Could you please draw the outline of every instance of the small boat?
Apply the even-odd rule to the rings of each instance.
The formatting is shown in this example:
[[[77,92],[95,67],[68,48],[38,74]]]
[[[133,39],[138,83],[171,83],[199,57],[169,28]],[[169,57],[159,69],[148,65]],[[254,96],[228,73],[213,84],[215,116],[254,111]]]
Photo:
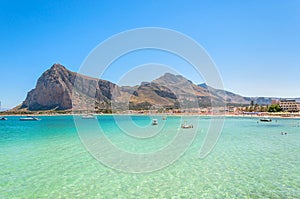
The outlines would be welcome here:
[[[82,118],[83,119],[95,119],[96,118],[95,115],[91,114],[85,114],[87,115],[83,115]]]
[[[158,120],[157,119],[153,119],[152,121],[152,125],[158,125]]]
[[[263,122],[272,122],[272,119],[268,118],[261,118],[260,121]]]
[[[180,127],[184,129],[193,128],[193,125],[189,125],[188,126],[187,121],[185,121],[184,124],[180,125],[182,126]]]
[[[164,120],[167,120],[167,118],[165,117],[161,118]]]
[[[38,121],[42,120],[38,118],[33,116],[28,116],[26,117],[18,119],[21,121]]]
[[[0,120],[7,120],[7,118],[3,117],[1,117]]]

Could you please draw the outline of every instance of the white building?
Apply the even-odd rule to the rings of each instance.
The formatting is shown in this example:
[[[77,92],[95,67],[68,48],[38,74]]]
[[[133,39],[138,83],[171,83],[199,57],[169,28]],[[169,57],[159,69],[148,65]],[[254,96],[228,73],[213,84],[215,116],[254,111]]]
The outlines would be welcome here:
[[[285,100],[281,100],[280,99],[279,104],[283,111],[293,112],[297,112],[299,109],[300,111],[299,107],[300,107],[299,103],[296,102],[296,100],[291,100],[287,99]]]

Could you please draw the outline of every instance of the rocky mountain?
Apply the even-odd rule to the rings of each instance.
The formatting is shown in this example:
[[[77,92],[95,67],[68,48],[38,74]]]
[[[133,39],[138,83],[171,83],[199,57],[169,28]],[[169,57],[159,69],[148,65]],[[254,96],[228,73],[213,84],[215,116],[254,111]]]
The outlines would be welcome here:
[[[204,84],[197,85],[205,89],[209,90],[209,91],[212,95],[217,96],[222,95],[223,97],[225,93],[225,97],[224,99],[227,104],[250,104],[251,100],[251,98],[245,97],[239,95],[225,90],[217,89],[214,88],[207,85],[208,84],[202,83]]]
[[[224,96],[221,96],[221,92],[219,95],[214,95],[206,88],[204,88],[195,84],[191,81],[187,79],[180,75],[176,75],[168,73],[164,74],[164,75],[153,81],[154,82],[158,84],[166,86],[174,92],[177,97],[180,104],[180,105],[188,108],[202,106],[211,106],[211,102],[222,102]]]
[[[232,105],[238,105],[251,104],[251,100],[255,104],[263,105],[267,105],[271,103],[272,99],[273,98],[263,97],[244,97],[240,95],[224,90],[217,89],[210,87],[204,83],[197,86],[199,86],[206,89],[210,89],[209,90],[212,95],[215,95],[224,94],[225,91],[225,100],[227,104]]]
[[[131,96],[129,101],[132,107],[137,107],[145,105],[150,106],[174,106],[174,102],[175,102],[177,98],[175,94],[167,87],[163,85],[158,84],[154,82],[142,82],[140,86],[133,87],[133,89],[129,92]]]
[[[63,66],[59,64],[54,64],[50,69],[43,73],[41,77],[38,80],[35,88],[28,93],[26,98],[19,109],[38,110],[49,110],[53,109],[58,110],[65,110],[70,109],[75,106],[76,107],[81,107],[81,102],[94,101],[94,100],[98,101],[101,108],[107,108],[112,96],[113,91],[119,96],[120,94],[119,87],[116,85],[108,81],[96,79],[75,73],[68,70]],[[71,100],[73,95],[73,101]]]
[[[49,70],[45,71],[38,80],[35,88],[28,93],[26,98],[18,109],[27,110],[65,110],[74,109],[83,110],[95,108],[99,110],[104,109],[129,109],[146,109],[164,107],[175,107],[188,108],[202,106],[210,106],[212,101],[216,103],[221,102],[224,100],[229,104],[233,105],[242,104],[250,104],[252,100],[259,104],[269,103],[271,99],[267,98],[254,98],[244,97],[230,92],[212,88],[205,84],[197,85],[180,75],[176,75],[168,73],[151,82],[143,82],[139,85],[133,87],[127,86],[119,86],[111,82],[104,80],[88,77],[68,70],[63,66],[59,64],[54,64]]]

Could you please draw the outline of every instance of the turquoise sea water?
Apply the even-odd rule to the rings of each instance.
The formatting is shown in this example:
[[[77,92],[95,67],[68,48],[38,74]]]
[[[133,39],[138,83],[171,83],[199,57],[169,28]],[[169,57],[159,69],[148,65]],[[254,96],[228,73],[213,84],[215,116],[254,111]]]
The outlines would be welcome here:
[[[155,172],[135,174],[117,171],[100,163],[88,153],[81,142],[76,130],[72,116],[64,116],[40,117],[42,121],[28,122],[20,122],[18,117],[14,116],[5,121],[0,121],[0,198],[300,198],[300,130],[299,125],[300,119],[278,119],[270,123],[257,123],[257,118],[226,118],[224,127],[219,140],[213,151],[205,159],[199,159],[199,151],[205,137],[210,118],[200,116],[199,129],[193,143],[179,159],[167,167]],[[113,143],[127,151],[138,152],[145,152],[154,151],[162,147],[172,139],[181,122],[179,117],[168,117],[164,123],[159,116],[159,129],[163,123],[166,124],[154,139],[139,139],[129,145],[124,138],[123,132],[118,127],[111,116],[98,116],[98,120],[106,134]],[[124,117],[121,125],[132,123],[146,130],[140,133],[156,128],[151,125],[151,118],[144,116],[135,116],[128,120]],[[91,131],[88,119],[85,128]],[[281,135],[282,130],[289,133],[286,135]]]

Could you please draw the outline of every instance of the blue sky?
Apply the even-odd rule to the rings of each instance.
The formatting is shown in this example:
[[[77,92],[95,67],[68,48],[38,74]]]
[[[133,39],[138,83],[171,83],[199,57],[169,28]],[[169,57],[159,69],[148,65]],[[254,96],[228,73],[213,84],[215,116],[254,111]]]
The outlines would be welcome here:
[[[0,72],[1,76],[0,93],[0,99],[3,107],[12,107],[22,102],[25,98],[28,91],[34,87],[38,77],[54,63],[61,63],[71,70],[77,71],[85,58],[98,44],[113,35],[129,29],[145,27],[159,27],[173,29],[191,37],[204,47],[216,64],[223,80],[225,89],[247,96],[299,97],[300,73],[300,2],[296,0],[284,1],[269,0],[239,1],[133,1],[5,1],[0,1]],[[116,82],[121,75],[121,71],[127,71],[139,64],[151,62],[160,62],[173,65],[175,69],[196,83],[202,83],[203,80],[194,74],[191,68],[175,58],[171,58],[150,52],[147,57],[146,52],[142,55],[137,55],[133,58],[134,62],[128,58],[119,61],[103,78]]]

